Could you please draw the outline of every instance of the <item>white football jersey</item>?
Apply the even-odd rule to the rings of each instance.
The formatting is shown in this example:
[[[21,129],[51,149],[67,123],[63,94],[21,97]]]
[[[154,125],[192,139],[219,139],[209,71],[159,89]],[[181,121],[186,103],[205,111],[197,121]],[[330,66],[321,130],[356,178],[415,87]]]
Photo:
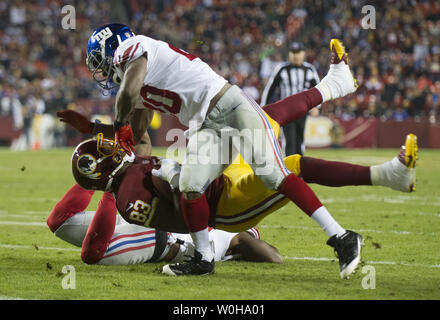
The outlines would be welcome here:
[[[197,57],[188,53],[165,42],[157,40],[141,35],[137,35],[122,42],[115,52],[113,62],[119,77],[123,80],[123,75],[129,63],[143,55],[147,57],[147,73],[140,94],[145,107],[169,114],[174,114],[182,124],[189,127],[191,131],[200,127],[205,118],[211,100],[228,81],[213,71],[210,66]]]
[[[115,226],[115,230],[104,255],[98,264],[113,265],[120,265],[137,264],[149,262],[152,258],[158,241],[156,238],[156,230],[137,225],[127,223],[125,220],[121,219],[119,223]],[[209,238],[212,249],[215,255],[215,261],[220,261],[224,260],[232,238],[237,234],[215,229],[211,229],[209,233]],[[193,241],[190,234],[168,233],[168,244],[164,249],[157,261],[161,261],[168,253],[170,246],[175,243],[178,239],[187,243],[194,249]],[[186,258],[180,255],[178,260],[173,262],[183,262]]]
[[[116,215],[116,220],[115,229],[104,255],[98,264],[111,265],[122,265],[137,264],[149,262],[153,258],[156,246],[158,241],[167,241],[168,243],[155,261],[161,261],[168,253],[171,245],[180,239],[194,247],[190,234],[168,233],[168,239],[157,239],[155,229],[127,223],[120,215]],[[76,214],[66,220],[55,232],[56,236],[76,246],[81,247],[85,236],[90,225],[95,215],[95,211],[83,211]],[[241,255],[226,255],[233,237],[238,234],[210,228],[209,237],[211,247],[215,255],[215,261],[222,261],[234,259],[240,259]],[[255,227],[246,231],[256,239],[260,239],[259,230]],[[175,262],[182,262],[182,260],[174,261]]]

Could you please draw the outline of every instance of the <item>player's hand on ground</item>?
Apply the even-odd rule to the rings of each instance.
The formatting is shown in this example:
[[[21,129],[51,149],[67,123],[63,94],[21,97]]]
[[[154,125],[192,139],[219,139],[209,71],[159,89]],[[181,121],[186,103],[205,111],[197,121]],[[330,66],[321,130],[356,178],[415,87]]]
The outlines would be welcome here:
[[[179,163],[173,160],[164,158],[159,163],[160,167],[156,169],[156,168],[152,170],[152,174],[157,177],[169,183],[172,189],[176,189],[179,185],[179,176],[181,168]]]
[[[122,125],[118,124],[115,120],[114,127],[115,131],[116,139],[119,144],[129,156],[131,156],[135,146],[133,132],[129,124]]]
[[[59,119],[60,117],[60,121],[68,124],[83,134],[92,133],[92,125],[91,123],[86,117],[79,113],[75,111],[71,110],[64,110],[62,111],[58,111],[56,114]]]

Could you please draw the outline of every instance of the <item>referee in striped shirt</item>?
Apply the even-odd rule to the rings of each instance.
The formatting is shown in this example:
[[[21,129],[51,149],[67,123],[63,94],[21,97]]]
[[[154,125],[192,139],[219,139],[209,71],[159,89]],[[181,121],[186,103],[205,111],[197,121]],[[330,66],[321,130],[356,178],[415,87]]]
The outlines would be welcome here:
[[[274,72],[270,78],[263,92],[261,100],[261,106],[263,106],[297,93],[311,88],[318,84],[320,80],[316,69],[313,65],[305,61],[305,50],[303,44],[299,42],[293,42],[289,47],[289,61],[280,65]],[[304,135],[305,124],[307,115],[302,118],[283,127],[284,136],[286,141],[285,150],[286,155],[299,154],[303,155],[305,150]],[[292,104],[292,108],[296,107]]]

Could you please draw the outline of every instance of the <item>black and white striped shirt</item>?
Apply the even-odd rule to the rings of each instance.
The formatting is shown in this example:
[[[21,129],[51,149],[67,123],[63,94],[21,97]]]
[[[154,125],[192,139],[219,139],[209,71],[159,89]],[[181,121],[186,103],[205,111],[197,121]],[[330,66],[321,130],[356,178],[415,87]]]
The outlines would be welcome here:
[[[305,62],[300,66],[295,66],[288,62],[287,62],[280,65],[273,73],[267,83],[262,95],[261,102],[261,106],[272,103],[276,101],[311,88],[317,85],[320,80],[315,66],[311,63]]]

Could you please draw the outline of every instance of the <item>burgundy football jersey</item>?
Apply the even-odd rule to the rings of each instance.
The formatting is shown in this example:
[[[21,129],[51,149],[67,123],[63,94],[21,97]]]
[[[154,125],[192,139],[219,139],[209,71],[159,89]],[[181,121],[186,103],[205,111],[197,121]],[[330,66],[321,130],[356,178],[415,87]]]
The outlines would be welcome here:
[[[155,227],[150,224],[154,215],[158,215],[169,216],[169,212],[159,212],[162,210],[174,210],[176,215],[181,215],[174,207],[170,193],[170,188],[167,183],[157,178],[154,181],[151,171],[158,163],[159,159],[155,157],[145,157],[147,158],[136,157],[135,163],[126,169],[124,176],[115,195],[117,208],[122,217],[129,223],[150,227]],[[205,192],[210,210],[210,225],[215,225],[215,213],[217,208],[217,204],[223,189],[223,175],[222,175],[212,182]],[[166,225],[160,225],[161,229],[167,229]]]
[[[131,223],[146,226],[148,227],[152,217],[154,214],[159,200],[158,196],[154,191],[151,176],[151,171],[158,162],[159,160],[154,157],[145,157],[147,158],[136,157],[135,162],[126,169],[124,176],[115,195],[117,208],[122,217],[128,222]]]

